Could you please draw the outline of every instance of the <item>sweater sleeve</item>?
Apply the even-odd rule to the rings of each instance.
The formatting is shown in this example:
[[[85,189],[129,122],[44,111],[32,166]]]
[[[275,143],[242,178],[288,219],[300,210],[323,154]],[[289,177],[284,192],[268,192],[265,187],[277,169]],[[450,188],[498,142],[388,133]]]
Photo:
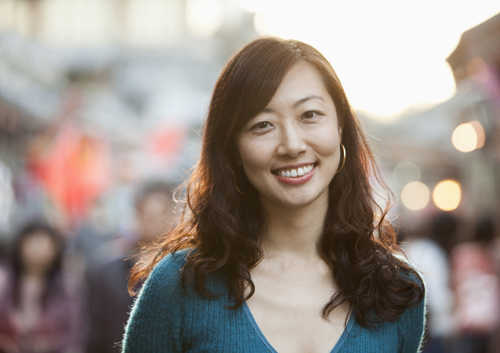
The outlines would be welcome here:
[[[426,305],[426,296],[418,303],[418,304],[407,309],[406,311],[400,319],[398,326],[402,339],[399,352],[402,353],[414,353],[421,352],[421,347],[424,335],[425,327]]]
[[[183,265],[184,259],[180,254],[176,254],[167,256],[159,262],[146,281],[133,307],[125,330],[125,334],[122,346],[122,353],[159,353],[182,352],[181,332],[185,299],[186,295],[182,287],[180,269]]]

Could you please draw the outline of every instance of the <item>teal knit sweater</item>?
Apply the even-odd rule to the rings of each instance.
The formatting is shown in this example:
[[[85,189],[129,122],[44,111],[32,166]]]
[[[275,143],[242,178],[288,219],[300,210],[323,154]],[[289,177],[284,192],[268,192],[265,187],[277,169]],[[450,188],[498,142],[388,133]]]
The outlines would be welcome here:
[[[186,294],[182,288],[180,269],[185,263],[186,252],[182,251],[166,257],[156,266],[143,287],[132,310],[123,342],[123,353],[218,352],[239,353],[276,352],[261,332],[246,304],[238,309],[227,309],[232,303],[226,294],[215,298],[206,298],[192,293]],[[344,332],[331,353],[397,352],[406,353],[417,353],[419,349],[424,330],[425,300],[417,306],[408,308],[400,319],[394,322],[384,322],[378,325],[376,329],[370,329],[359,326],[352,314],[347,324]],[[217,293],[228,293],[223,278],[214,278],[210,279],[209,288]]]

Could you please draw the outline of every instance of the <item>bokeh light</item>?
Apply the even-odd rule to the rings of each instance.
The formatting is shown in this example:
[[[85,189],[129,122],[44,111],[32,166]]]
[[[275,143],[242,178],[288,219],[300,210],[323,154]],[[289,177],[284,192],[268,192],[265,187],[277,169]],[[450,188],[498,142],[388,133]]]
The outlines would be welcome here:
[[[475,150],[478,144],[478,135],[474,126],[470,123],[465,123],[458,126],[454,131],[452,135],[452,141],[453,145],[458,151],[466,153]]]
[[[484,129],[482,125],[479,121],[471,121],[470,123],[474,128],[477,136],[477,140],[476,149],[478,149],[484,146],[485,140],[485,133]]]
[[[433,192],[433,200],[438,208],[444,211],[450,211],[454,210],[459,206],[461,199],[461,188],[458,182],[451,180],[444,180],[437,184]]]
[[[420,210],[424,208],[428,205],[430,197],[430,191],[428,187],[423,183],[418,181],[407,183],[404,187],[401,194],[401,199],[404,206],[409,209],[416,211]]]

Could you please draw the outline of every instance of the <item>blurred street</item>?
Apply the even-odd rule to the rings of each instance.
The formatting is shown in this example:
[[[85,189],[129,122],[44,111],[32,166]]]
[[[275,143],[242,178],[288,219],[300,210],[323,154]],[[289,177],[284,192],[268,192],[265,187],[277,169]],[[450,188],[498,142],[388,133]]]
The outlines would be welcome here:
[[[341,4],[331,4],[333,11],[316,18],[292,18],[294,5],[290,5],[290,16],[276,12],[289,2],[263,1],[219,0],[0,0],[0,304],[0,338],[0,353],[32,353],[15,348],[17,339],[4,316],[11,287],[12,258],[18,250],[18,262],[31,261],[21,256],[31,237],[44,246],[43,234],[51,236],[62,248],[47,246],[48,257],[62,257],[57,271],[72,290],[55,295],[75,316],[80,335],[58,351],[34,321],[44,314],[40,307],[20,321],[42,338],[32,344],[41,347],[37,352],[120,352],[116,344],[132,301],[125,290],[127,272],[133,264],[129,258],[141,245],[152,241],[175,222],[171,200],[174,189],[184,181],[198,157],[200,136],[212,89],[225,61],[240,47],[258,35],[297,35],[299,40],[326,38],[321,44],[342,81],[365,130],[383,176],[395,199],[391,214],[402,248],[426,279],[429,312],[425,352],[500,352],[500,6],[486,8],[445,43],[449,51],[436,59],[429,43],[428,61],[446,67],[443,76],[449,77],[449,93],[430,73],[415,90],[423,92],[421,97],[406,87],[382,86],[392,78],[378,64],[377,57],[402,64],[393,70],[410,86],[413,75],[403,76],[401,69],[421,77],[427,70],[393,56],[384,46],[421,49],[426,36],[391,37],[405,20],[396,7],[390,26],[392,35],[362,42],[351,26],[343,31],[331,27],[300,33],[298,29],[319,25],[325,18],[334,23],[341,16]],[[103,328],[103,301],[117,304],[108,312],[119,321]],[[446,32],[446,18],[432,18],[433,8],[419,9]],[[326,1],[313,0],[307,14],[326,11]],[[380,88],[362,92],[362,80]],[[344,53],[365,47],[364,56]],[[112,332],[117,326],[117,336],[102,337],[102,332]],[[395,105],[375,110],[383,100]],[[360,12],[359,26],[369,32]],[[275,23],[280,14],[290,22]],[[414,94],[416,102],[402,101]],[[467,9],[461,8],[461,17],[467,18]],[[298,22],[290,33],[283,30]],[[438,98],[426,99],[435,90]],[[59,307],[50,318],[61,315]],[[418,49],[424,58],[427,51]]]

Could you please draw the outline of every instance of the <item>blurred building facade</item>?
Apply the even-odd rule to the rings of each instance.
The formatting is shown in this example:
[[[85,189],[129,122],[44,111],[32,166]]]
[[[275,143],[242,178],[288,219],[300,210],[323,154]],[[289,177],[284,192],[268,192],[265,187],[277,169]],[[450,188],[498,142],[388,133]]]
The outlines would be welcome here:
[[[67,46],[79,46],[118,45],[162,48],[182,43],[189,36],[208,37],[214,35],[223,35],[227,37],[237,37],[242,28],[248,28],[242,25],[249,17],[235,1],[228,0],[60,0],[1,0],[0,5],[0,31],[12,30],[21,35],[40,42],[46,42]]]
[[[65,214],[72,218],[88,212],[101,192],[113,185],[129,184],[144,178],[163,178],[179,183],[197,158],[199,132],[215,80],[227,57],[237,48],[254,36],[253,15],[242,9],[236,1],[224,0],[0,0],[0,158],[12,173],[17,202],[16,207],[23,216],[47,211],[58,215]]]
[[[246,12],[236,0],[0,0],[0,159],[11,171],[17,200],[24,194],[30,194],[25,210],[47,207],[47,199],[68,211],[90,208],[90,204],[75,204],[80,195],[97,195],[112,182],[121,185],[141,178],[155,176],[180,181],[196,159],[199,133],[214,82],[223,64],[232,52],[256,35],[253,13]],[[464,33],[457,48],[448,59],[457,83],[457,94],[449,100],[425,111],[409,113],[390,125],[378,124],[363,116],[370,140],[389,185],[396,195],[398,208],[394,212],[417,222],[442,209],[469,217],[485,212],[498,212],[500,191],[498,186],[500,153],[498,138],[500,108],[499,49],[499,14],[484,23]],[[458,184],[458,205],[439,206],[436,189],[445,180]],[[456,148],[453,138],[458,127],[469,124],[474,146],[466,153]],[[38,175],[45,196],[22,183],[26,169]],[[71,165],[74,176],[68,186],[57,174],[62,165]],[[457,199],[457,190],[444,192],[440,200]],[[420,204],[405,205],[404,194],[408,198]],[[407,186],[411,183],[420,183],[413,192]],[[94,173],[99,177],[78,177]],[[33,195],[39,195],[38,201],[33,201]]]
[[[395,192],[400,215],[411,224],[416,224],[438,212],[445,211],[453,213],[466,221],[475,219],[487,213],[497,219],[500,215],[500,146],[499,142],[500,122],[500,13],[487,21],[463,33],[457,48],[446,59],[454,74],[456,85],[456,94],[448,100],[425,111],[408,113],[399,120],[389,125],[368,124],[367,129],[371,134],[382,138],[371,140],[376,152],[384,157],[380,162],[392,189]],[[444,181],[456,189],[450,188],[440,193],[438,189]],[[459,200],[454,205],[450,205],[452,199]],[[404,201],[405,193],[410,196]],[[416,186],[412,192],[410,186]]]

